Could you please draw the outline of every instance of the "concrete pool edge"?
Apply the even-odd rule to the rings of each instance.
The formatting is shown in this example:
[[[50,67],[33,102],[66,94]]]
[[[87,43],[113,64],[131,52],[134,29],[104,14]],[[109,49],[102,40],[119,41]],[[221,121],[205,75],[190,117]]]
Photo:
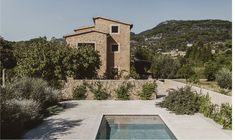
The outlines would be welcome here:
[[[178,140],[178,138],[171,128],[169,127],[160,114],[149,114],[151,113],[147,114],[142,114],[126,113],[117,113],[119,114],[115,113],[104,113],[100,115],[99,118],[100,121],[99,124],[95,137],[92,139],[96,140],[97,136],[99,132],[100,126],[101,128],[102,120],[103,120],[105,116],[158,116],[159,118],[167,128],[173,136],[174,138],[175,136],[176,140]]]

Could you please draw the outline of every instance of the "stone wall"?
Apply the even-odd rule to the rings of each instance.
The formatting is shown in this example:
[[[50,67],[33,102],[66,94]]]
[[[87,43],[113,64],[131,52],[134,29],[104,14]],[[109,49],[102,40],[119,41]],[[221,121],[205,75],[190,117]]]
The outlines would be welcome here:
[[[80,80],[68,79],[68,80],[65,84],[65,86],[63,90],[62,91],[64,100],[65,99],[72,99],[72,95],[74,88],[75,88],[80,85],[84,83],[85,82],[90,85],[95,83],[96,82],[100,82],[110,95],[109,99],[114,100],[118,99],[117,98],[117,94],[116,96],[115,90],[124,82],[128,82],[132,84],[133,86],[133,87],[130,92],[130,98],[131,100],[135,100],[140,99],[138,95],[138,93],[142,90],[142,86],[146,83],[151,82],[157,82],[151,79],[147,80],[131,80],[133,79],[125,80]],[[94,99],[94,94],[88,90],[88,93],[87,100],[91,100]],[[155,99],[156,97],[156,95],[153,95],[152,99]],[[157,91],[156,92],[157,94]]]

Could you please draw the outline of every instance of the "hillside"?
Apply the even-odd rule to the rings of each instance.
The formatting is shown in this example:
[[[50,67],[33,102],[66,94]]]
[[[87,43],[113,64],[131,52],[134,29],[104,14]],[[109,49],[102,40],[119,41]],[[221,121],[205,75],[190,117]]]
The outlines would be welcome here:
[[[138,34],[136,34],[132,33],[131,35],[132,45],[138,45],[150,47],[156,49],[161,49],[164,51],[166,51],[174,49],[185,50],[187,46],[187,44],[194,44],[198,42],[209,43],[222,43],[228,41],[226,40],[231,40],[232,36],[232,24],[230,21],[216,20],[189,20],[185,21],[181,20],[170,20],[161,23],[155,27],[149,30],[147,30]]]

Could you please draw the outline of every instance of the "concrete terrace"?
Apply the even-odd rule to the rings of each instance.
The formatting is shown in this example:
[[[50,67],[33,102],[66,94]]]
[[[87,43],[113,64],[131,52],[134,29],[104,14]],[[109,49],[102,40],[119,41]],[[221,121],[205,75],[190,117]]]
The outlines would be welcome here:
[[[222,127],[211,120],[205,117],[200,114],[190,115],[176,115],[162,108],[155,106],[155,103],[162,99],[156,100],[144,101],[140,100],[122,101],[109,100],[103,101],[91,100],[75,101],[71,101],[61,102],[67,107],[64,111],[57,115],[46,118],[42,124],[36,128],[28,132],[24,137],[30,139],[95,139],[100,123],[103,114],[142,114],[160,115],[163,120],[174,134],[179,140],[201,140],[199,139],[208,140],[228,140],[232,139],[231,131],[227,131],[222,129]]]

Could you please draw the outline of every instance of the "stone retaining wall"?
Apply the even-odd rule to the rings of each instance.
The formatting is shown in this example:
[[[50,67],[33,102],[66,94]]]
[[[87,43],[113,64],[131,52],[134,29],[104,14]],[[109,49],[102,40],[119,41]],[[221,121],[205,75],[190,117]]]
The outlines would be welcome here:
[[[117,99],[117,96],[115,91],[123,82],[127,82],[132,83],[130,84],[134,86],[133,87],[130,92],[130,99],[135,100],[140,99],[138,95],[138,93],[142,90],[142,86],[146,83],[152,82],[156,82],[156,81],[152,79],[144,80],[136,80],[132,79],[126,80],[80,80],[68,79],[68,80],[65,84],[64,88],[62,91],[64,100],[65,99],[72,99],[72,95],[74,88],[75,88],[80,85],[84,83],[85,82],[90,85],[94,84],[96,82],[100,82],[110,95],[109,99],[113,99],[113,100]],[[94,94],[90,91],[88,89],[87,98],[89,100],[95,99],[94,98]],[[154,99],[156,98],[156,94],[154,95],[153,95],[152,99]],[[157,94],[157,91],[156,92]]]

